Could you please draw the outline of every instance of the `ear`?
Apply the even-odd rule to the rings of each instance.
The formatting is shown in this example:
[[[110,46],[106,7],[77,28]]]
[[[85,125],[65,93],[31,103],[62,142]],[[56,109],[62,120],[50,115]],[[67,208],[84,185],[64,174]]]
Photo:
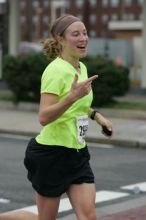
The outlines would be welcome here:
[[[56,39],[61,46],[63,45],[64,40],[63,36],[57,36]]]

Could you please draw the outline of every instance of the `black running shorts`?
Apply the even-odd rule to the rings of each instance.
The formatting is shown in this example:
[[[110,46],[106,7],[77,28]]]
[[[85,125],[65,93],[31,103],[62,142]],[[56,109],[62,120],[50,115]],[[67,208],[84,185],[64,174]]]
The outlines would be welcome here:
[[[75,149],[71,149],[66,147],[60,146],[53,146],[43,145],[36,142],[35,138],[32,138],[28,144],[26,151],[24,160],[24,164],[28,172],[28,178],[36,192],[43,196],[50,197],[55,197],[60,196],[67,191],[71,184],[94,183],[94,176],[89,163],[90,157],[87,147],[83,148],[78,151]]]

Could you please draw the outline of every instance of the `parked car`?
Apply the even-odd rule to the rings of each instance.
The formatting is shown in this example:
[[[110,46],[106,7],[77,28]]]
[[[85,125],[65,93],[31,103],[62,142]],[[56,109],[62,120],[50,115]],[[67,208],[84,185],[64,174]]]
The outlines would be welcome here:
[[[19,54],[25,56],[31,53],[35,53],[43,51],[42,50],[42,45],[37,43],[31,42],[27,42],[23,41],[25,42],[20,42],[19,49]]]

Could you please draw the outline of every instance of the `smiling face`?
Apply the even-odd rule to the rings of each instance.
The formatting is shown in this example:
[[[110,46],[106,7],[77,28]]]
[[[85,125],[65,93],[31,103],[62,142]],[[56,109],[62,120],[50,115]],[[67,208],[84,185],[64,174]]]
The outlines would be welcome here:
[[[74,58],[78,59],[86,56],[87,54],[87,50],[88,38],[87,31],[83,23],[79,21],[73,23],[65,30],[64,35],[64,36],[60,42],[62,46],[62,55],[63,55]]]

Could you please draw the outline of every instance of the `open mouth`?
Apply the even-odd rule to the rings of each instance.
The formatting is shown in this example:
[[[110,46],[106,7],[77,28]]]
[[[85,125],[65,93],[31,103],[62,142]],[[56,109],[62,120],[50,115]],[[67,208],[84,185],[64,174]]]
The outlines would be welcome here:
[[[86,49],[86,46],[77,46],[78,49]]]

